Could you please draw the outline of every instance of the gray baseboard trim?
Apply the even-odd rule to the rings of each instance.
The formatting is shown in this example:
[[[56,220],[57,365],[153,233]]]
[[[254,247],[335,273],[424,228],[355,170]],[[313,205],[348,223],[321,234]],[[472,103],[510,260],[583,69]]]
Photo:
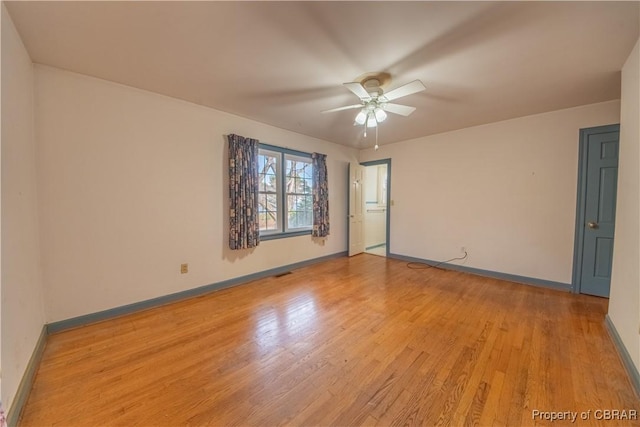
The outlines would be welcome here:
[[[439,268],[464,272],[482,276],[528,285],[547,288],[569,292],[571,291],[571,284],[563,283],[528,277],[493,271],[480,269],[449,263],[440,263],[437,261],[422,259],[393,253],[389,253],[388,257],[408,262],[412,262],[425,263],[430,265],[434,265],[438,264]]]
[[[47,333],[51,334],[79,327],[125,315],[205,294],[215,291],[239,285],[255,280],[273,276],[287,272],[291,270],[332,259],[346,256],[348,252],[344,251],[271,269],[199,287],[138,302],[64,320],[51,323],[47,325]]]
[[[615,346],[618,353],[629,376],[630,381],[634,389],[636,396],[640,397],[640,374],[624,344],[616,328],[608,314],[605,317],[605,326]]]
[[[386,245],[386,242],[384,242],[382,243],[376,244],[372,246],[366,247],[365,250],[369,250],[374,249],[380,247],[382,247]]]
[[[13,402],[7,413],[7,426],[12,427],[17,425],[23,408],[29,396],[35,377],[38,368],[46,345],[47,337],[47,328],[45,324],[42,329],[19,385],[16,392]]]

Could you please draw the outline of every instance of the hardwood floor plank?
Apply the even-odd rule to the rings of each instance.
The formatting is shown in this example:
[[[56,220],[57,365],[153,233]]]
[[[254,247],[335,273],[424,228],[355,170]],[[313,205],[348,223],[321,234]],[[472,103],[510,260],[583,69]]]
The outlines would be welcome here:
[[[479,426],[489,426],[498,425],[498,415],[502,408],[500,407],[499,402],[505,377],[504,373],[500,371],[492,370],[493,374],[489,379],[490,388],[487,396],[487,400],[485,404],[482,412],[480,415]]]
[[[532,411],[582,411],[602,409],[640,409],[640,405],[604,325],[607,300],[538,288],[443,269],[411,270],[403,262],[365,254],[349,258],[340,258],[298,269],[286,276],[268,278],[50,336],[19,426],[123,426],[234,425],[241,426],[288,425],[315,426],[334,425],[543,426],[578,425],[533,418]],[[593,417],[580,421],[580,426],[615,425]],[[640,426],[640,420],[617,420],[615,426]]]

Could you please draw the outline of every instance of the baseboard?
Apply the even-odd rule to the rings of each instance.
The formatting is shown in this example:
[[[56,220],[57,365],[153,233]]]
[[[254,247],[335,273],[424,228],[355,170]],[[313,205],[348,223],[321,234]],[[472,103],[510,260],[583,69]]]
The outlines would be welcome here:
[[[627,372],[632,385],[637,396],[640,397],[640,374],[624,344],[616,328],[608,314],[605,317],[605,325]]]
[[[381,243],[377,244],[376,244],[372,246],[366,247],[365,250],[369,250],[374,249],[380,247],[386,246],[386,242]]]
[[[47,333],[50,334],[79,327],[98,322],[149,309],[223,289],[243,284],[255,280],[274,276],[288,271],[335,258],[346,256],[346,251],[295,263],[215,283],[183,291],[106,310],[51,323],[47,325]]]
[[[7,413],[7,424],[9,427],[13,427],[17,425],[23,408],[27,400],[33,384],[36,373],[38,368],[46,345],[47,337],[47,328],[45,324],[43,327],[32,354],[30,358],[13,400],[12,404]]]
[[[449,263],[440,263],[437,261],[423,259],[391,253],[387,257],[409,262],[425,263],[430,265],[434,265],[438,264],[439,268],[464,272],[473,274],[522,284],[535,286],[570,292],[571,290],[571,284],[563,283],[528,277],[493,271],[480,269]]]

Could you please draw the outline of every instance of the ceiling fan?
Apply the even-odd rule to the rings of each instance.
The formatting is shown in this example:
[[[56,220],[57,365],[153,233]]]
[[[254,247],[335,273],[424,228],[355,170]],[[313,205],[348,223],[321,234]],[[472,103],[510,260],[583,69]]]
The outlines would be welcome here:
[[[346,110],[360,108],[360,110],[355,118],[354,125],[366,125],[366,127],[375,127],[387,118],[387,112],[407,116],[411,114],[417,108],[413,107],[389,102],[390,101],[422,91],[426,89],[424,85],[419,79],[384,93],[383,87],[389,83],[391,76],[387,73],[381,72],[379,73],[368,73],[361,76],[353,82],[343,83],[344,86],[360,98],[360,103],[331,109],[323,111],[321,113],[329,113]]]

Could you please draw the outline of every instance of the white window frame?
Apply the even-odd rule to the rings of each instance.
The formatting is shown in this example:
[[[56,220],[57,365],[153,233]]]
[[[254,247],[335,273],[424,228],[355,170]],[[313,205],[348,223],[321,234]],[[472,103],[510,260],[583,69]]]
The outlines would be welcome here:
[[[277,219],[278,229],[274,230],[260,230],[260,236],[261,240],[268,240],[310,234],[313,227],[311,223],[309,226],[290,228],[288,225],[288,194],[299,194],[297,193],[286,193],[285,189],[286,185],[286,161],[289,160],[301,161],[311,163],[311,154],[303,152],[261,143],[259,146],[259,155],[268,155],[277,157],[276,168],[277,182],[276,186],[277,208]],[[265,194],[263,191],[258,194]],[[313,215],[312,209],[310,214]]]
[[[260,236],[266,236],[273,234],[281,233],[283,219],[281,210],[282,190],[281,180],[282,162],[282,156],[280,152],[269,149],[265,149],[259,148],[259,155],[269,155],[277,158],[275,170],[276,178],[276,202],[277,206],[276,213],[276,224],[279,226],[274,230],[260,230]],[[265,194],[274,194],[266,192],[259,191],[258,195]]]
[[[313,218],[311,218],[311,225],[300,227],[289,227],[288,222],[288,214],[290,210],[288,204],[288,195],[300,195],[313,197],[313,193],[288,193],[284,190],[286,178],[286,164],[287,160],[290,160],[308,163],[313,168],[311,158],[303,156],[286,153],[284,153],[283,171],[284,177],[282,190],[284,193],[281,199],[284,201],[283,208],[283,219],[284,231],[285,233],[304,230],[312,230],[313,224]],[[313,215],[313,207],[311,206],[310,214]],[[311,203],[313,204],[313,199],[311,199]],[[312,175],[313,177],[313,170]]]

